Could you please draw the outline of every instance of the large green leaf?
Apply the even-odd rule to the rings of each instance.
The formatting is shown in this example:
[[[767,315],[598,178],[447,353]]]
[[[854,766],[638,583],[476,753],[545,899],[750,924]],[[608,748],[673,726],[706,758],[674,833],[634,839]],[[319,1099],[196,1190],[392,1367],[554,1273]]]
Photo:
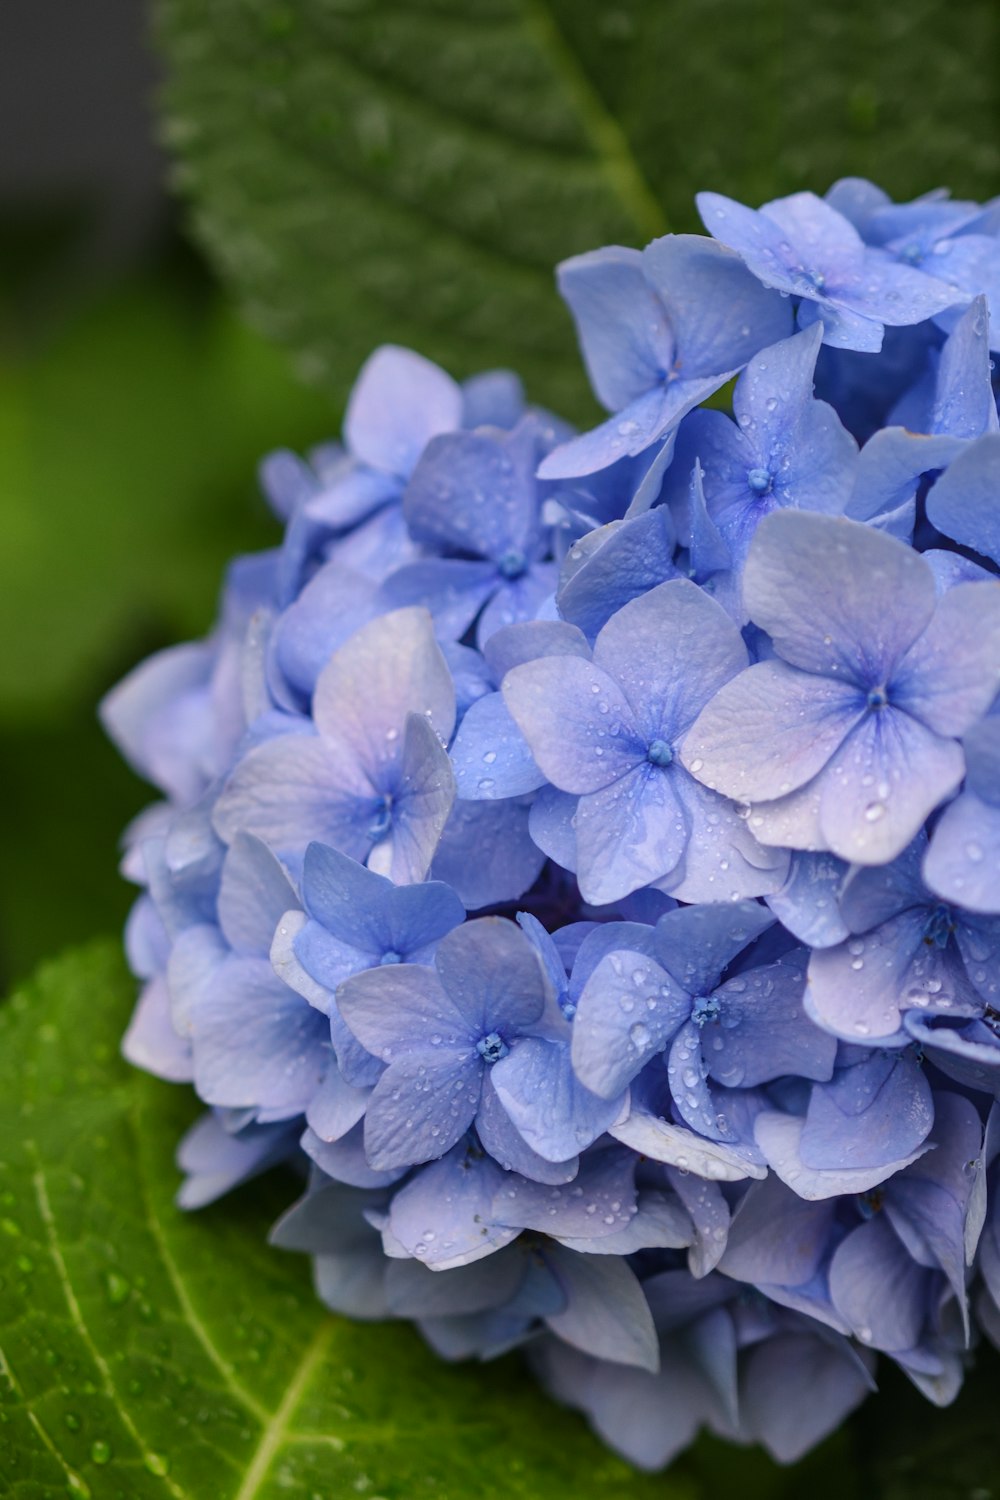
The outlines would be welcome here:
[[[387,1500],[714,1500],[729,1493],[751,1500],[842,1500],[847,1494],[889,1500],[984,1500],[1000,1468],[995,1439],[995,1358],[950,1413],[934,1412],[901,1379],[865,1407],[860,1418],[797,1467],[780,1471],[761,1453],[704,1439],[666,1475],[640,1476],[599,1446],[577,1418],[542,1397],[515,1355],[486,1368],[440,1364],[407,1326],[355,1324],[327,1315],[314,1299],[304,1259],[267,1248],[267,1227],[298,1190],[292,1177],[275,1173],[201,1215],[186,1216],[174,1207],[173,1147],[195,1108],[188,1092],[130,1071],[116,1048],[135,990],[114,944],[94,944],[50,965],[0,1010],[0,1494],[13,1500],[53,1500],[60,1495],[112,1500]]]
[[[757,201],[805,186],[822,191],[839,174],[866,172],[902,198],[948,182],[959,193],[988,196],[1000,189],[1000,76],[994,64],[1000,15],[992,0],[916,0],[886,6],[866,0],[624,0],[598,5],[569,0],[225,0],[159,0],[162,36],[169,62],[168,138],[179,159],[178,179],[192,198],[200,237],[260,325],[295,351],[304,370],[340,394],[369,347],[384,339],[413,343],[460,372],[499,360],[528,375],[534,394],[577,411],[582,384],[570,329],[552,291],[552,267],[561,257],[605,243],[641,243],[665,228],[695,228],[692,194],[706,186]]]

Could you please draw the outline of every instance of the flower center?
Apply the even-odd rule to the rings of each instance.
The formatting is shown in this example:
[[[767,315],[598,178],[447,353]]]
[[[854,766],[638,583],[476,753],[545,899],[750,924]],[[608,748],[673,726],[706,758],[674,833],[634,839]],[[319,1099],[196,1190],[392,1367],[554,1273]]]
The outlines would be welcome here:
[[[375,841],[382,839],[389,831],[392,820],[391,797],[383,796],[374,806],[368,829],[370,837]]]
[[[476,1049],[486,1064],[492,1065],[499,1061],[508,1054],[510,1049],[499,1033],[492,1031],[480,1038],[476,1045]]]
[[[756,467],[749,470],[747,474],[747,485],[755,494],[764,495],[772,489],[772,475],[768,469]]]
[[[955,931],[956,925],[954,918],[949,908],[943,904],[939,904],[931,913],[925,925],[923,935],[923,943],[929,947],[946,948],[951,936]]]
[[[889,705],[888,695],[886,689],[882,686],[870,689],[867,694],[867,707],[871,710],[876,711],[884,708]]]
[[[380,965],[382,966],[399,964],[403,961],[401,956],[396,950],[388,950],[382,956],[380,960]]]
[[[703,1027],[708,1023],[718,1020],[721,1010],[721,1003],[715,995],[695,997],[692,1004],[691,1019],[698,1027]]]
[[[671,746],[664,740],[657,738],[650,743],[647,750],[647,759],[650,764],[660,768],[666,768],[672,763],[674,756]]]
[[[515,549],[511,549],[504,553],[498,561],[498,570],[505,579],[512,580],[523,575],[527,567],[527,560],[523,552]]]

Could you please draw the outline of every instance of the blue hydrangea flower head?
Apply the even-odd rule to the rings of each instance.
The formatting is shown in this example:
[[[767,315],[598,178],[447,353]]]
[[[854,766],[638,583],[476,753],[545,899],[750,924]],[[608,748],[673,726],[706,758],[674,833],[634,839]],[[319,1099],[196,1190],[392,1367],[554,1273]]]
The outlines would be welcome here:
[[[707,192],[698,199],[710,236],[668,235],[641,250],[611,246],[569,259],[557,273],[606,422],[583,434],[527,402],[517,377],[498,370],[461,382],[412,351],[386,345],[360,371],[339,440],[265,459],[260,478],[283,531],[272,551],[233,562],[210,637],[157,654],[106,696],[104,726],[162,798],[128,827],[122,871],[140,888],[125,943],[141,991],[122,1048],[136,1066],[195,1089],[206,1110],[180,1144],[183,1207],[200,1207],[278,1162],[291,1162],[305,1187],[272,1239],[313,1258],[318,1297],[338,1313],[410,1320],[442,1359],[488,1359],[522,1345],[540,1382],[635,1464],[662,1466],[703,1428],[792,1461],[836,1427],[871,1390],[877,1363],[890,1360],[934,1403],[953,1400],[981,1332],[1000,1346],[1000,532],[1000,426],[995,389],[1000,211],[936,193],[899,205],[872,183],[845,178],[823,198],[800,192],[754,210]]]

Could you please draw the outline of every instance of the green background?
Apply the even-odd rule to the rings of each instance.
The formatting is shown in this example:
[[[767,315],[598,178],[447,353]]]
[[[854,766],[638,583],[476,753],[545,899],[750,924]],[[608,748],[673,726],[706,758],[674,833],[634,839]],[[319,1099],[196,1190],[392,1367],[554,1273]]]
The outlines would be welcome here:
[[[798,5],[777,0],[394,0],[160,0],[153,19],[168,75],[159,112],[180,204],[170,228],[111,276],[60,275],[73,256],[74,218],[57,198],[20,217],[0,202],[0,785],[5,791],[0,889],[0,973],[7,987],[67,945],[119,930],[130,894],[115,873],[118,832],[149,795],[104,742],[93,718],[98,696],[147,651],[209,627],[224,560],[276,535],[255,487],[255,462],[272,445],[304,446],[335,434],[345,394],[364,354],[383,339],[412,344],[461,375],[496,363],[518,368],[531,395],[585,421],[595,411],[580,374],[569,322],[553,291],[552,266],[563,256],[610,241],[638,244],[665,230],[694,230],[693,193],[705,186],[755,202],[807,186],[821,192],[840,174],[869,175],[901,199],[947,183],[956,194],[987,199],[1000,189],[1000,8],[991,0]],[[440,1430],[450,1458],[423,1490],[396,1454],[371,1497],[559,1493],[584,1466],[602,1495],[711,1497],[738,1483],[746,1495],[1000,1496],[1000,1449],[991,1436],[992,1361],[951,1413],[934,1414],[898,1380],[818,1459],[784,1477],[763,1457],[704,1444],[665,1481],[639,1481],[601,1458],[572,1417],[550,1427],[580,1462],[546,1469],[540,1442],[552,1413],[478,1430],[471,1406],[505,1407],[518,1371],[441,1376],[404,1336],[335,1328],[355,1364],[403,1361],[415,1384],[435,1380],[462,1414]],[[170,1142],[187,1107],[180,1094],[131,1078],[111,1059],[131,990],[105,947],[50,973],[8,1024],[10,1139],[20,1135],[16,1102],[44,1009],[64,1018],[32,1106],[53,1117],[50,1151],[101,1103],[118,1152],[140,1154],[185,1257],[229,1260],[273,1297],[272,1330],[284,1322],[282,1297],[299,1299],[288,1327],[314,1329],[304,1268],[260,1248],[263,1226],[287,1182],[182,1226],[169,1220]],[[173,1493],[149,1466],[117,1467],[129,1444],[117,1437],[106,1464],[72,1443],[71,1468],[96,1497]],[[0,1495],[42,1500],[66,1481],[0,1464]],[[131,1291],[115,1308],[108,1339],[142,1333],[140,1301],[161,1306],[152,1257],[148,1300]],[[36,1370],[5,1452],[29,1454],[38,1434],[26,1414],[51,1392]],[[532,1455],[520,1490],[500,1486],[497,1453],[505,1442]],[[233,1439],[227,1477],[189,1496],[237,1495],[249,1441]],[[178,1403],[150,1418],[164,1452],[187,1441]],[[351,1494],[349,1474],[329,1489],[304,1471],[277,1495]],[[250,1415],[266,1427],[280,1401],[279,1373]],[[88,1047],[88,1006],[101,1040],[76,1063],[62,1037]],[[466,1468],[478,1448],[489,1474],[475,1491]],[[4,1272],[8,1295],[33,1297],[29,1282]],[[82,1363],[70,1383],[98,1385]],[[299,1347],[274,1372],[298,1368]]]

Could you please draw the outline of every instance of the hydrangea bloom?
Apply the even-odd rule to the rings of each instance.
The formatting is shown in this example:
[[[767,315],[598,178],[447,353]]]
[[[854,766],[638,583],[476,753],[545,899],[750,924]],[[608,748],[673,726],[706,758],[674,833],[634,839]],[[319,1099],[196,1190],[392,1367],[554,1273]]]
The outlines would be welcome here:
[[[713,237],[667,236],[642,251],[615,246],[567,261],[558,274],[606,421],[582,436],[526,401],[515,377],[497,371],[462,384],[406,349],[377,350],[350,396],[342,442],[266,460],[261,478],[285,531],[274,551],[232,566],[214,633],[142,664],[104,702],[106,728],[164,796],[128,830],[124,871],[141,887],[126,941],[142,990],[123,1047],[135,1064],[196,1089],[208,1110],[181,1144],[182,1204],[197,1207],[280,1161],[298,1163],[306,1189],[273,1231],[276,1245],[313,1255],[320,1298],[354,1317],[412,1319],[443,1358],[486,1358],[523,1344],[539,1380],[639,1466],[662,1466],[703,1428],[793,1461],[871,1391],[877,1358],[893,1360],[932,1402],[953,1400],[979,1328],[1000,1345],[1000,710],[1000,431],[991,362],[1000,285],[1000,214],[938,195],[897,206],[873,185],[854,179],[751,209],[709,193],[698,200]]]

